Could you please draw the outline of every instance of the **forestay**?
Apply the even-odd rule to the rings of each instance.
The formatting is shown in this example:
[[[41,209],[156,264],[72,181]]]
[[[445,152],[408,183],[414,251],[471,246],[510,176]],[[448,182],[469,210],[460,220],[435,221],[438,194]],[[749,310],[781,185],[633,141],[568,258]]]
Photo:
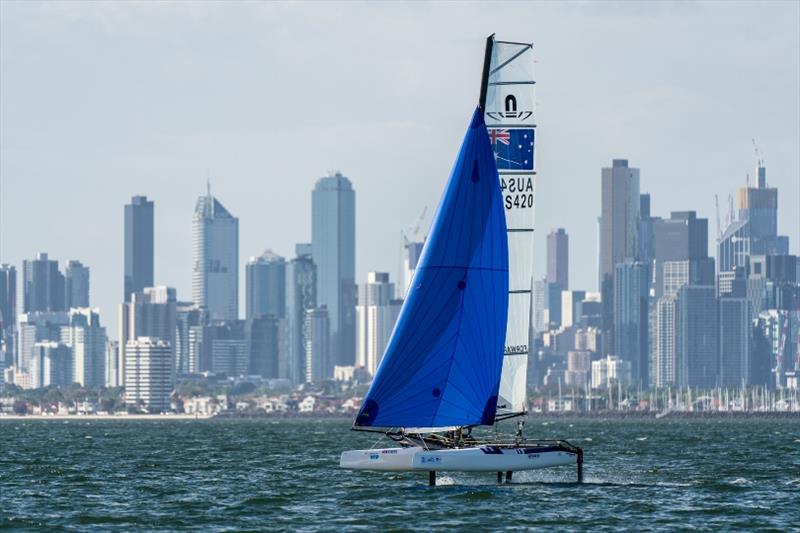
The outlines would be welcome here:
[[[474,114],[448,182],[397,322],[373,381],[355,421],[355,426],[439,428],[493,423],[503,360],[503,344],[506,328],[508,304],[508,253],[505,217],[495,162],[480,107]]]
[[[509,254],[509,306],[503,370],[500,384],[497,417],[503,417],[526,412],[526,380],[529,346],[531,305],[532,300],[535,174],[534,155],[535,123],[534,81],[533,76],[534,58],[531,44],[496,41],[490,36],[487,46],[488,66],[484,66],[485,106],[485,119],[499,174],[507,225]]]

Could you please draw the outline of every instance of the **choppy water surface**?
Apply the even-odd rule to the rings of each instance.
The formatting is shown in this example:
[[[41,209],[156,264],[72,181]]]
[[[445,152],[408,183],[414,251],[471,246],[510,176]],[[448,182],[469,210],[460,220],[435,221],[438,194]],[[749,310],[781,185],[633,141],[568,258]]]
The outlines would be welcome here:
[[[533,527],[552,529],[700,529],[711,530],[796,529],[800,523],[800,420],[620,421],[531,419],[526,432],[541,438],[565,437],[586,449],[585,484],[576,484],[574,467],[516,473],[512,485],[496,485],[494,474],[440,474],[438,487],[428,488],[426,473],[355,473],[337,469],[340,450],[373,445],[375,436],[349,431],[349,421],[254,420],[158,421],[0,421],[0,530],[196,530],[293,530],[324,531],[354,529],[422,530],[494,530]]]

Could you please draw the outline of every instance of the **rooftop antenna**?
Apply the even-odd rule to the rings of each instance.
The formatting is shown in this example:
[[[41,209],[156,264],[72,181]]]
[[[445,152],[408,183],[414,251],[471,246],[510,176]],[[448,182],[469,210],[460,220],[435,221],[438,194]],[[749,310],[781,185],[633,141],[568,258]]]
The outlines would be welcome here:
[[[210,189],[210,172],[208,168],[206,170],[207,191],[207,196],[209,197],[211,196]]]

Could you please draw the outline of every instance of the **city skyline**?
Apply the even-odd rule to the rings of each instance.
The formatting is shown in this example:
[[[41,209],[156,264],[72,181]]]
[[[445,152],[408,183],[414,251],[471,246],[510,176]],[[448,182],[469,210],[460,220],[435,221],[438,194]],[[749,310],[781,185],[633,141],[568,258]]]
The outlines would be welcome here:
[[[309,13],[298,7],[238,7],[221,14],[212,7],[172,7],[161,12],[163,20],[148,19],[149,10],[119,5],[95,12],[76,5],[38,9],[3,3],[0,201],[0,261],[17,266],[42,250],[62,263],[75,258],[92,270],[92,304],[111,317],[122,288],[122,205],[139,193],[156,203],[155,285],[175,286],[181,300],[190,298],[191,208],[210,172],[215,195],[241,220],[239,294],[244,294],[244,259],[269,248],[288,259],[296,243],[311,240],[308,192],[327,167],[338,166],[358,190],[356,281],[362,284],[368,271],[388,271],[395,280],[401,247],[400,229],[411,225],[424,206],[434,209],[463,125],[463,110],[475,104],[477,67],[448,69],[450,62],[470,64],[489,28],[501,23],[508,35],[534,40],[538,59],[540,137],[535,279],[544,272],[545,233],[561,226],[571,235],[572,286],[594,290],[599,184],[598,169],[614,158],[626,158],[641,171],[641,191],[652,194],[652,215],[666,217],[671,210],[694,210],[714,227],[714,194],[719,194],[724,218],[726,196],[756,177],[751,137],[756,137],[769,170],[767,182],[781,191],[779,233],[789,235],[791,253],[797,253],[800,228],[789,202],[799,197],[797,141],[798,34],[785,25],[797,18],[797,5],[741,6],[723,10],[707,4],[661,4],[627,9],[623,4],[604,10],[552,5],[465,8],[460,18],[434,5],[409,35],[407,23],[417,16],[398,7],[376,7],[354,14],[342,7],[336,21],[351,17],[352,33],[297,16]],[[284,89],[267,83],[259,74],[268,65],[304,78],[295,59],[325,79],[338,79],[325,63],[334,58],[345,60],[356,74],[353,84],[332,85],[324,92],[302,90],[295,96],[309,108],[287,133],[278,133],[286,115],[267,102],[292,99]],[[277,12],[295,33],[319,29],[329,49],[301,41],[281,55],[252,53],[277,44],[265,36]],[[73,69],[63,93],[44,88],[23,95],[22,87],[51,87],[37,82],[54,62]],[[224,35],[238,24],[240,38],[220,57],[207,35]],[[597,86],[598,67],[625,80],[626,88]],[[110,48],[132,59],[127,70],[109,63],[99,51]],[[373,53],[402,68],[375,67],[367,74],[355,67],[372,59]],[[24,37],[24,27],[48,27],[49,39],[36,43]],[[378,29],[370,55],[359,47],[363,27]],[[298,158],[295,145],[305,145],[311,131],[318,140],[312,157]],[[88,29],[78,40],[60,18],[80,19]],[[597,44],[593,50],[568,46],[579,31]],[[153,110],[119,83],[141,84]],[[159,36],[153,46],[139,46],[159,33],[181,35],[190,47]],[[718,60],[708,63],[699,53],[709,40],[720,43],[708,51]],[[27,122],[43,124],[53,132],[35,137]],[[62,202],[74,192],[73,183],[85,190],[80,202]],[[71,42],[78,52],[66,59],[57,48]],[[636,51],[626,47],[632,35],[641,38]],[[211,85],[181,102],[188,89]],[[109,69],[109,79],[92,74],[97,67]],[[102,113],[112,104],[117,109],[114,121]],[[118,107],[119,97],[130,103],[132,114]],[[231,58],[236,53],[235,72],[224,66]],[[36,196],[37,216],[26,216]],[[217,71],[231,76],[223,85]],[[716,21],[709,38],[707,21]],[[51,96],[57,110],[41,98]],[[752,26],[756,14],[765,24]],[[320,5],[320,17],[332,13]],[[164,23],[175,31],[159,32]],[[74,110],[86,111],[77,121]]]

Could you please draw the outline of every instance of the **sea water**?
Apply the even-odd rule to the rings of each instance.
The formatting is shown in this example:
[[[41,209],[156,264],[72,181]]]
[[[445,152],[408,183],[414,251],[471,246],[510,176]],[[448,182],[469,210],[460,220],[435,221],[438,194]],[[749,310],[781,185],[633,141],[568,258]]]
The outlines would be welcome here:
[[[525,433],[542,438],[565,438],[585,449],[585,482],[577,485],[575,467],[515,473],[511,484],[497,484],[495,474],[441,473],[437,487],[427,487],[427,473],[379,473],[340,471],[337,459],[341,450],[373,446],[377,435],[349,431],[350,420],[0,420],[0,529],[40,531],[278,531],[401,530],[491,531],[534,527],[548,530],[689,529],[714,530],[796,530],[800,524],[800,419],[700,420],[603,420],[530,418]]]

